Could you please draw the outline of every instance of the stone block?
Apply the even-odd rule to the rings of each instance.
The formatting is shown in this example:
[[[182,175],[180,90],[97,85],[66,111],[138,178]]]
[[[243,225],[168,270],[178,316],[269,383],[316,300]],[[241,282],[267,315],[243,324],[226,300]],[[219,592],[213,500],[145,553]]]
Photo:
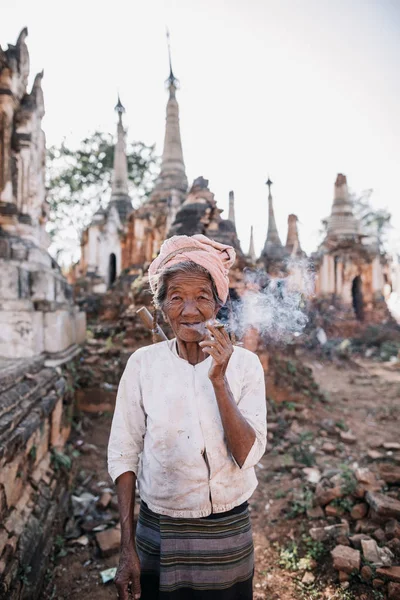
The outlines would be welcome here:
[[[55,284],[54,275],[49,271],[38,271],[31,273],[31,285],[32,301],[44,301],[51,302],[55,301]]]
[[[97,505],[100,509],[104,510],[107,508],[111,501],[113,496],[110,492],[103,492],[97,504]]]
[[[51,430],[50,443],[53,448],[63,447],[63,440],[61,431],[62,429],[63,402],[64,400],[59,399],[56,404],[54,409],[51,415]]]
[[[386,483],[393,484],[400,484],[400,466],[389,464],[382,463],[384,464],[379,465],[379,470],[380,476]]]
[[[331,551],[331,555],[333,559],[333,565],[335,569],[339,571],[343,571],[349,574],[360,570],[361,555],[359,550],[353,549],[347,546],[338,545]]]
[[[19,299],[30,299],[31,295],[31,273],[27,270],[20,268],[19,271]]]
[[[394,566],[390,567],[387,567],[389,568],[384,567],[377,569],[377,574],[378,576],[383,577],[391,581],[395,582],[400,583],[400,566]]]
[[[86,340],[86,330],[87,326],[86,319],[86,312],[82,311],[75,311],[76,329],[76,344],[83,344]]]
[[[6,262],[1,261],[0,294],[0,300],[15,300],[20,297],[19,290],[19,270],[17,266],[13,264]]]
[[[365,581],[369,581],[372,580],[373,574],[371,567],[364,565],[361,570],[361,576]]]
[[[318,541],[325,541],[331,539],[335,539],[341,536],[348,536],[349,532],[349,526],[347,522],[343,521],[342,523],[324,527],[312,528],[310,530],[310,535],[313,540]]]
[[[361,542],[364,540],[369,540],[373,539],[369,536],[365,534],[361,533],[362,534],[357,534],[353,535],[349,538],[351,543],[354,548],[361,550]]]
[[[41,312],[19,311],[8,311],[0,310],[0,356],[5,356],[11,358],[27,358],[39,355],[43,352],[44,348],[43,329],[43,316]]]
[[[15,508],[5,522],[4,525],[7,531],[17,536],[20,536],[24,529],[33,509],[33,505],[30,501],[33,491],[32,486],[27,485],[24,490],[22,495],[15,507]]]
[[[400,540],[400,523],[395,519],[390,519],[385,525],[385,533],[388,540],[390,540],[394,538],[399,538]]]
[[[400,600],[400,583],[398,583],[390,582],[388,586],[388,596],[389,600]]]
[[[49,450],[50,432],[50,425],[48,419],[45,419],[42,423],[40,428],[35,432],[34,442],[35,450],[35,464],[38,465],[41,461],[47,454]]]
[[[400,558],[400,539],[398,538],[393,538],[387,542],[387,546],[394,554],[398,558]]]
[[[33,247],[29,249],[28,260],[30,264],[39,265],[46,268],[51,269],[52,265],[52,261],[51,257],[48,252],[44,251],[37,247]]]
[[[316,503],[321,506],[325,506],[334,500],[341,497],[343,494],[341,488],[338,486],[332,487],[327,479],[323,479],[316,485],[315,499]]]
[[[359,503],[354,505],[351,511],[351,517],[355,520],[363,519],[367,515],[369,508],[368,504],[364,503]]]
[[[376,567],[391,566],[394,557],[391,551],[387,547],[381,548],[377,545],[376,540],[362,540],[361,542],[363,554],[366,561],[367,561]]]
[[[113,554],[118,553],[120,547],[121,533],[120,529],[116,528],[111,528],[113,529],[108,529],[97,534],[96,535],[96,540],[100,548],[103,557],[111,556]]]
[[[24,485],[24,480],[21,476],[21,456],[17,456],[11,463],[1,465],[0,470],[0,482],[4,487],[5,496],[8,508],[15,506],[22,493]]]
[[[54,312],[48,312],[44,314],[44,351],[54,354],[65,350],[70,346],[75,343],[76,337],[75,311],[71,310],[58,310]]]
[[[32,473],[31,476],[32,481],[37,485],[40,481],[46,474],[49,469],[50,469],[51,457],[50,453],[48,452],[45,457],[41,460]]]
[[[366,500],[370,506],[375,512],[379,517],[386,518],[400,519],[400,501],[380,493],[374,492],[367,492],[366,496]]]

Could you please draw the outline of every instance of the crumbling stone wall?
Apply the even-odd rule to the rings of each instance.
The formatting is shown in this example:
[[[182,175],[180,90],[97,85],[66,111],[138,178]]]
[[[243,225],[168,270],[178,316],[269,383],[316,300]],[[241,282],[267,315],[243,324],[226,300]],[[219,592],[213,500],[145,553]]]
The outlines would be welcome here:
[[[70,433],[73,407],[73,396],[65,377],[57,369],[45,367],[43,357],[16,361],[1,360],[0,379],[0,598],[35,600],[39,597],[54,537],[68,502],[68,477],[64,462],[69,460],[62,452]]]

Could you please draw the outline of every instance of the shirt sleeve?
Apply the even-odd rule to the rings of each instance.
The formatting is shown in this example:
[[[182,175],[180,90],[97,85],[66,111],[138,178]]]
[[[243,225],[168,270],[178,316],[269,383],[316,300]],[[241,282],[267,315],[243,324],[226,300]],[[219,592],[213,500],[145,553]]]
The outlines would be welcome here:
[[[144,437],[146,429],[146,418],[141,391],[140,378],[140,366],[139,353],[135,352],[130,358],[119,383],[108,448],[108,471],[114,483],[121,474],[132,471],[138,476],[139,457],[143,449]]]
[[[243,416],[251,426],[255,432],[256,436],[255,440],[241,468],[242,470],[254,467],[265,453],[267,437],[267,411],[264,370],[259,359],[256,355],[251,354],[251,361],[246,361],[244,379],[240,399],[238,403],[238,408]]]

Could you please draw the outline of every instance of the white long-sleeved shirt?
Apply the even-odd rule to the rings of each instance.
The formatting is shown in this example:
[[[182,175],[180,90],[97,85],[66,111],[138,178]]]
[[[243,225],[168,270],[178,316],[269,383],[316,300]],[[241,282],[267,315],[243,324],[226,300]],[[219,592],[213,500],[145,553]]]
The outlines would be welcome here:
[[[258,357],[249,351],[235,346],[227,368],[226,377],[235,400],[242,414],[255,431],[256,439],[243,465],[239,467],[228,449],[213,386],[208,376],[212,358],[208,358],[194,366],[177,355],[175,339],[138,349],[130,358],[120,381],[108,448],[108,467],[111,478],[115,481],[121,474],[131,471],[136,474],[141,497],[154,512],[177,518],[198,518],[230,510],[244,502],[251,496],[257,485],[254,467],[265,452],[266,440],[266,403],[264,373]]]

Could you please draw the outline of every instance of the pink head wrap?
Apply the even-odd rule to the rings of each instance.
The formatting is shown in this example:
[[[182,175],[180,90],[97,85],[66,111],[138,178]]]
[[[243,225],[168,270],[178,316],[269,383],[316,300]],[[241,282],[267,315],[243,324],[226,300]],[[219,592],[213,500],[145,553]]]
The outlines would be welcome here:
[[[235,260],[236,256],[235,250],[230,246],[219,243],[203,235],[200,234],[192,236],[174,236],[164,241],[161,247],[159,255],[151,264],[149,268],[149,278],[152,291],[155,293],[157,285],[157,276],[161,275],[167,268],[176,265],[185,261],[191,261],[205,268],[210,274],[216,286],[220,300],[225,303],[227,299],[229,291],[229,282],[228,273]]]

